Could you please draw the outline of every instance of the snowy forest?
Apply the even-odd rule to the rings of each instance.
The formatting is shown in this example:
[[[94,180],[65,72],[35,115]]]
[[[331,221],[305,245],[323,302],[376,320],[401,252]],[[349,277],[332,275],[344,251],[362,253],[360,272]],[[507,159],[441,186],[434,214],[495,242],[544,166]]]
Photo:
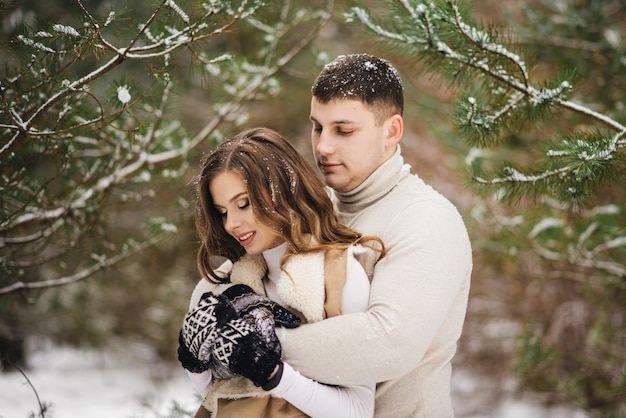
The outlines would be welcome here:
[[[311,161],[309,108],[311,83],[324,65],[341,53],[368,52],[390,60],[403,76],[406,105],[402,152],[415,173],[457,205],[467,225],[473,247],[474,267],[466,324],[453,364],[466,374],[480,376],[484,383],[455,400],[459,417],[497,416],[493,409],[508,382],[514,382],[514,396],[528,395],[544,406],[570,408],[589,418],[626,416],[626,62],[626,2],[622,0],[435,0],[341,1],[327,0],[159,0],[133,3],[102,0],[6,1],[0,3],[0,382],[8,375],[30,376],[32,355],[54,346],[98,351],[129,342],[147,347],[149,357],[177,369],[176,341],[191,292],[197,281],[193,178],[203,154],[244,128],[263,125],[280,131]],[[37,383],[32,381],[31,417],[55,417],[55,398],[37,397]],[[193,412],[174,407],[168,416],[192,416]],[[482,400],[467,406],[474,395]]]

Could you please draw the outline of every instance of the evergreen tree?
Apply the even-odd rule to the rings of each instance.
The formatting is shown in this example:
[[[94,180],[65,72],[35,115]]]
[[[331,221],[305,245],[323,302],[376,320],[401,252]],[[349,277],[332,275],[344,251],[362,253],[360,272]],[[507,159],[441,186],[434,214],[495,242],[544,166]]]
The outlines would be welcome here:
[[[626,13],[623,1],[535,2],[522,9],[525,26],[504,30],[478,23],[471,16],[470,2],[447,0],[428,1],[398,0],[388,1],[389,13],[384,15],[353,6],[346,20],[360,25],[403,57],[414,60],[415,68],[424,68],[457,90],[455,131],[468,143],[467,164],[473,183],[485,199],[472,210],[475,221],[473,240],[478,259],[486,265],[493,261],[494,252],[514,260],[532,254],[541,260],[539,269],[520,272],[519,280],[539,286],[545,293],[534,300],[519,302],[527,307],[522,319],[530,324],[521,335],[515,371],[522,382],[534,389],[550,393],[553,399],[564,400],[610,416],[623,415],[626,392],[626,305],[626,225],[624,216],[626,144],[623,95],[626,64],[623,23]]]
[[[13,37],[2,40],[0,83],[0,302],[2,351],[8,351],[8,341],[20,341],[29,333],[46,332],[28,320],[25,304],[36,302],[45,313],[43,290],[84,280],[99,272],[110,271],[116,265],[173,236],[189,219],[191,206],[184,191],[199,155],[246,122],[252,103],[269,100],[282,93],[278,77],[301,56],[330,14],[333,2],[305,5],[290,1],[267,3],[257,0],[214,0],[203,2],[184,0],[161,0],[156,5],[138,4],[114,11],[108,3],[76,1],[62,11],[57,21],[47,21],[42,15],[46,5],[31,11],[28,4],[6,4],[4,9],[7,25],[3,33]],[[204,95],[210,105],[192,115],[184,107],[186,95]],[[49,307],[79,305],[79,293],[49,301]],[[197,120],[184,125],[182,118]]]

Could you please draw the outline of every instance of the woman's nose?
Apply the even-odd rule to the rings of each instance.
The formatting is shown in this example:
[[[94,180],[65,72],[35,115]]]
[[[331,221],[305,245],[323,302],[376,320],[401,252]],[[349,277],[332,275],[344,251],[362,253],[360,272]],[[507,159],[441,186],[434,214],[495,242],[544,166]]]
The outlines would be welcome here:
[[[241,225],[241,223],[240,218],[233,214],[228,213],[230,214],[227,214],[224,222],[225,228],[227,232],[232,233]]]

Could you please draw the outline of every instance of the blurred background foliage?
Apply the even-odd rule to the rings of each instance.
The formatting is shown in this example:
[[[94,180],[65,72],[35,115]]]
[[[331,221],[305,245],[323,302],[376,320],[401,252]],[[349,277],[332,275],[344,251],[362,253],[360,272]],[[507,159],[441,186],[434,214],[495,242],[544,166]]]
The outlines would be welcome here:
[[[49,263],[35,262],[18,269],[10,261],[25,260],[3,240],[0,289],[22,282],[67,278],[89,267],[94,254],[110,259],[144,242],[152,245],[71,284],[38,288],[25,286],[0,294],[0,343],[5,359],[27,366],[29,353],[42,341],[101,349],[128,340],[150,346],[161,359],[175,363],[175,341],[192,290],[198,278],[195,263],[196,241],[192,219],[194,200],[193,175],[202,155],[219,141],[246,127],[264,125],[284,133],[310,160],[309,131],[310,85],[322,66],[338,54],[367,51],[389,59],[400,71],[405,82],[407,132],[402,143],[405,159],[422,178],[458,205],[468,225],[474,249],[475,268],[466,325],[455,364],[487,377],[481,389],[496,401],[505,380],[514,375],[519,385],[543,396],[546,403],[572,404],[598,416],[623,416],[626,391],[626,309],[624,186],[624,136],[615,155],[615,167],[588,190],[584,200],[575,205],[547,187],[530,185],[531,192],[510,193],[517,185],[497,187],[480,186],[473,180],[506,164],[538,171],[547,149],[570,136],[595,145],[588,135],[606,135],[606,128],[592,118],[554,106],[543,114],[520,117],[493,142],[480,144],[467,139],[458,115],[465,115],[468,97],[489,97],[488,85],[477,82],[460,65],[423,57],[413,44],[389,43],[354,19],[349,24],[344,16],[358,5],[381,23],[410,35],[416,26],[400,1],[310,2],[295,1],[270,2],[208,41],[186,45],[173,55],[144,61],[128,60],[95,83],[70,106],[85,119],[97,116],[90,94],[99,97],[115,128],[101,122],[68,133],[65,138],[89,137],[114,144],[138,141],[151,129],[164,132],[143,150],[154,155],[199,140],[175,158],[151,165],[105,190],[81,222],[67,225],[81,234],[28,249],[31,259],[53,244],[64,249]],[[467,22],[482,28],[527,60],[531,81],[538,85],[550,79],[573,82],[567,98],[623,124],[626,71],[626,3],[617,0],[517,1],[478,0],[458,3],[467,7]],[[5,1],[0,6],[0,77],[4,104],[0,112],[0,147],[4,147],[14,135],[8,115],[14,108],[26,114],[63,86],[63,73],[47,86],[36,83],[36,75],[20,85],[8,83],[34,52],[16,40],[18,36],[50,30],[55,23],[86,29],[84,14],[74,2]],[[2,240],[20,236],[8,227],[21,207],[9,198],[12,174],[22,166],[28,168],[26,179],[36,177],[55,186],[56,196],[70,195],[81,183],[65,156],[77,148],[49,145],[60,138],[52,138],[42,146],[17,148],[17,159],[1,159]],[[161,2],[132,4],[113,1],[84,1],[85,9],[103,22],[112,10],[117,14],[106,35],[119,47],[125,44]],[[84,37],[79,40],[59,37],[52,41],[81,46],[85,58],[68,65],[73,75],[87,74],[109,58]],[[180,16],[171,7],[158,24],[162,33],[181,25]],[[134,101],[123,111],[116,98],[118,86],[129,86]],[[193,19],[201,11],[200,2],[180,0],[177,4]],[[61,62],[47,56],[41,67],[62,68]],[[60,108],[39,124],[42,129],[59,118]],[[261,84],[245,97],[237,95],[261,78]],[[222,12],[214,22],[220,26],[234,17]],[[613,244],[595,254],[581,256],[608,242]],[[480,405],[471,413],[488,413],[489,405]],[[233,59],[206,63],[229,53]],[[169,92],[167,103],[160,101],[163,91]],[[169,83],[154,75],[168,73]],[[445,9],[447,1],[430,2]],[[281,61],[293,47],[298,52]],[[244,3],[212,1],[208,4]],[[138,154],[129,149],[130,161]]]

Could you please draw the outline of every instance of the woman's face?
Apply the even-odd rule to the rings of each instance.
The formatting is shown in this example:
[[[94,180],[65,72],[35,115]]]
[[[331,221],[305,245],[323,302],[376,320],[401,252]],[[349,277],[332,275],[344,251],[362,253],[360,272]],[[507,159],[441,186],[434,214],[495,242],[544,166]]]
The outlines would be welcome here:
[[[269,228],[257,223],[250,202],[247,188],[242,178],[237,172],[228,171],[219,174],[210,182],[209,188],[215,208],[222,216],[223,225],[227,233],[233,236],[244,248],[248,254],[255,255],[284,243],[283,239]]]

